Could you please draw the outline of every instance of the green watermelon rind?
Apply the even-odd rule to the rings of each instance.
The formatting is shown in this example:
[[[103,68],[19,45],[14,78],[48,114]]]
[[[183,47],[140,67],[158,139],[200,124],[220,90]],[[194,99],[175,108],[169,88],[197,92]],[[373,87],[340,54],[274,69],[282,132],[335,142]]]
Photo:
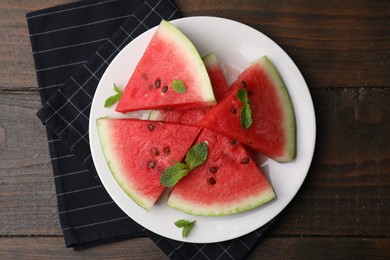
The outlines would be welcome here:
[[[121,176],[121,165],[120,161],[116,158],[114,153],[110,152],[114,150],[111,146],[111,141],[110,143],[111,138],[109,133],[110,131],[109,125],[107,123],[108,121],[104,117],[96,120],[96,123],[98,131],[99,138],[104,155],[109,168],[112,174],[117,182],[125,193],[137,204],[143,208],[148,212],[154,204],[154,200],[149,200],[143,195],[138,193],[130,184],[126,179]]]
[[[291,99],[285,84],[279,72],[273,63],[269,60],[267,56],[264,56],[254,62],[261,62],[263,66],[267,71],[272,78],[278,92],[280,100],[283,104],[282,109],[286,119],[284,127],[286,135],[286,146],[283,154],[274,158],[273,159],[279,162],[289,162],[295,158],[296,150],[296,133],[295,116],[293,107]]]
[[[151,110],[149,113],[148,118],[146,119],[153,121],[157,121],[163,119],[161,113],[160,114],[159,110]]]
[[[204,216],[225,216],[229,215],[236,214],[257,208],[276,198],[276,195],[271,185],[264,190],[258,194],[243,198],[241,201],[237,201],[233,202],[229,205],[199,205],[189,202],[191,201],[181,199],[177,196],[170,196],[166,204],[170,207],[184,212],[191,215]]]
[[[202,60],[205,65],[206,69],[207,67],[206,63],[207,64],[211,67],[219,66],[219,64],[215,54],[213,52],[209,53],[202,57]]]

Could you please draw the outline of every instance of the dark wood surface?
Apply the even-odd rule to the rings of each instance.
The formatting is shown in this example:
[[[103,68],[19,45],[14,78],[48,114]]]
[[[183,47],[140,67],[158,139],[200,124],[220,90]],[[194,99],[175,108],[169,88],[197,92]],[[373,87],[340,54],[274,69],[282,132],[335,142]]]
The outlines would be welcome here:
[[[390,38],[390,1],[263,1],[175,0],[184,15],[209,15],[230,18],[247,24],[264,33],[279,44],[297,64],[308,84],[314,103],[317,121],[317,141],[313,162],[303,186],[271,232],[251,252],[249,259],[355,258],[359,259],[390,258]],[[53,178],[44,128],[35,115],[40,105],[25,16],[27,12],[73,1],[65,0],[27,1],[22,0],[0,0],[0,259],[160,259],[167,258],[148,238],[133,239],[80,251],[65,248],[59,224]]]

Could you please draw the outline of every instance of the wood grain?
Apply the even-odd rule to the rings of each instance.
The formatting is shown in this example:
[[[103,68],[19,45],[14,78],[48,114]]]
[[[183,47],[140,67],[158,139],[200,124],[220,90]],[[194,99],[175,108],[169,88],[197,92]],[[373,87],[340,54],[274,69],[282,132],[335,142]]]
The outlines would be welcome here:
[[[203,0],[188,1],[176,1],[184,16],[205,15],[211,15],[233,19],[249,25],[267,35],[283,48],[290,55],[301,71],[310,88],[325,88],[374,87],[383,87],[390,86],[390,79],[387,75],[390,71],[390,13],[387,1],[343,1],[271,1],[241,1],[239,5],[237,1],[207,1]],[[6,69],[0,70],[0,90],[5,91],[25,89],[32,90],[37,85],[34,70],[25,16],[27,12],[72,1],[1,1],[0,6],[0,22],[1,34],[5,36],[0,38],[0,65]]]
[[[8,238],[0,238],[0,258],[5,260],[12,259],[46,259],[49,255],[51,259],[109,259],[140,259],[157,260],[168,259],[152,241],[147,238],[142,238],[123,241],[79,251],[65,248],[61,237],[26,237]],[[333,237],[329,238],[265,238],[259,244],[248,256],[247,260],[262,259],[366,259],[384,259],[389,256],[390,239],[360,238],[348,238]]]
[[[69,248],[65,248],[63,238],[61,237],[13,237],[9,238],[5,237],[0,237],[0,259],[73,259],[138,259],[157,260],[168,259],[162,251],[148,238],[139,238],[117,242],[83,250],[74,250]]]
[[[1,113],[0,130],[0,235],[40,235],[44,234],[57,235],[61,234],[58,218],[54,182],[48,149],[47,140],[44,127],[35,115],[40,105],[39,97],[35,95],[0,95],[0,109]]]
[[[314,237],[306,237],[302,238],[265,238],[251,253],[248,258],[248,260],[262,259],[384,259],[389,257],[390,239],[358,238],[334,237],[326,237],[322,238]]]

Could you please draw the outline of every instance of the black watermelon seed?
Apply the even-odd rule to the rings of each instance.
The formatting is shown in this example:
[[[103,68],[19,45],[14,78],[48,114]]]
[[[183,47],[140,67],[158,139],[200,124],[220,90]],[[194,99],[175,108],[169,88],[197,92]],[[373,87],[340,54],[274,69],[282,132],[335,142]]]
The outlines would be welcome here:
[[[159,78],[155,83],[156,88],[160,88],[161,82],[161,81]]]
[[[249,158],[245,158],[241,160],[241,163],[244,164],[248,164],[250,160]]]
[[[209,184],[212,185],[216,184],[216,180],[213,178],[209,178],[208,181]]]
[[[151,150],[153,154],[157,156],[158,154],[159,156],[159,153],[157,149],[158,148],[152,148]]]
[[[164,149],[164,153],[169,154],[170,152],[170,148],[169,147],[165,147]]]
[[[164,86],[162,89],[162,93],[163,93],[167,92],[168,88],[168,86]]]
[[[235,114],[237,113],[237,108],[233,107],[235,108],[232,108],[232,113]]]
[[[150,131],[153,131],[154,130],[154,126],[151,124],[150,124],[147,126]]]
[[[232,145],[236,145],[237,143],[237,141],[233,139],[231,139],[230,142]]]
[[[212,167],[210,167],[209,170],[211,173],[216,173],[218,169],[218,167],[214,166]]]

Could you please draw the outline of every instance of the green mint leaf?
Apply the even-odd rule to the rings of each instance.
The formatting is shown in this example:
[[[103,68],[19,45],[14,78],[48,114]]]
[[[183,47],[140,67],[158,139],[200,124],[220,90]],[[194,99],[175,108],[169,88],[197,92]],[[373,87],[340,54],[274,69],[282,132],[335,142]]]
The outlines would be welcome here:
[[[179,162],[175,162],[175,164],[167,168],[163,173],[160,178],[160,183],[166,187],[173,187],[179,180],[187,175],[189,171],[194,169],[203,164],[207,158],[208,154],[208,148],[206,143],[202,142],[195,145],[190,148],[186,155],[185,162],[186,164]]]
[[[182,232],[182,236],[183,238],[186,237],[189,232],[194,225],[196,221],[180,220],[177,221],[173,223],[179,228],[183,228]]]
[[[168,187],[172,187],[182,178],[187,175],[189,171],[188,167],[184,164],[179,162],[175,162],[175,164],[167,168],[163,173],[160,178],[160,182],[163,186]]]
[[[105,107],[110,107],[117,102],[118,102],[122,95],[122,91],[120,91],[116,85],[115,83],[113,88],[114,90],[117,94],[111,96],[105,100],[104,108]]]
[[[118,102],[121,97],[121,95],[117,94],[115,95],[113,95],[106,99],[105,102],[104,107],[110,107],[116,103],[117,102]]]
[[[244,103],[249,103],[249,101],[246,89],[242,88],[240,88],[237,93],[236,95],[239,100],[243,103],[246,104]]]
[[[115,92],[116,92],[121,95],[122,95],[122,91],[120,90],[119,89],[115,83],[114,84],[114,88],[113,88]]]
[[[190,170],[192,170],[198,167],[204,163],[207,158],[208,154],[208,148],[206,143],[205,142],[201,142],[191,147],[189,151],[187,152],[185,160],[187,166],[188,166]]]
[[[249,104],[247,103],[245,103],[242,107],[240,111],[240,121],[241,125],[245,130],[249,128],[252,124],[251,109]]]
[[[244,88],[240,88],[237,93],[236,95],[237,97],[243,104],[240,111],[240,123],[241,125],[245,130],[249,128],[252,124],[252,112],[249,104],[249,100],[247,92],[245,88]],[[246,88],[246,85],[244,81],[242,81],[242,83]]]
[[[177,92],[180,93],[185,93],[187,91],[185,86],[183,82],[180,80],[173,80],[171,84],[173,89]]]

